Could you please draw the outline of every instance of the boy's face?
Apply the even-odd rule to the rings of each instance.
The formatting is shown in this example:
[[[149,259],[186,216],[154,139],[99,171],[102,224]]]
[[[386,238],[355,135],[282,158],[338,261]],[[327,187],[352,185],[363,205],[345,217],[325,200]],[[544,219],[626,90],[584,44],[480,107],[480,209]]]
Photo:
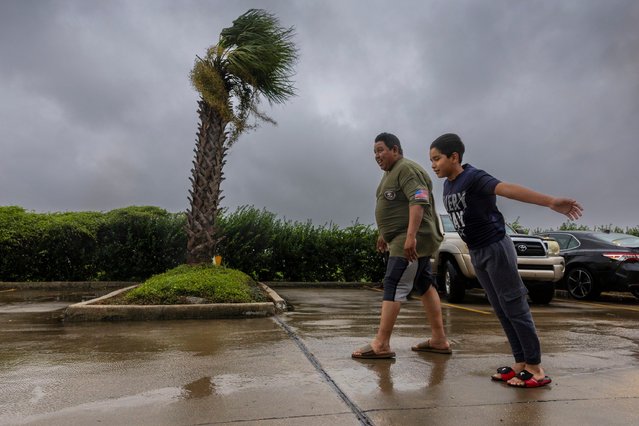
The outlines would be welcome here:
[[[459,157],[456,152],[452,154],[448,157],[435,148],[431,148],[430,153],[431,167],[438,178],[454,178],[458,173],[459,163],[458,159]]]

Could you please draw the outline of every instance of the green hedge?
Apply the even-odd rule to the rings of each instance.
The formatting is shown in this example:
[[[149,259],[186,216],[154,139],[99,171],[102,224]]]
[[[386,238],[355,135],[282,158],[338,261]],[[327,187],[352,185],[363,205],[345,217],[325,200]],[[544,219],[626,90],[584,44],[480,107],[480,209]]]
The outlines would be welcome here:
[[[40,214],[26,211],[20,207],[0,207],[0,281],[139,281],[183,263],[185,258],[184,251],[186,239],[183,229],[184,219],[182,214],[172,214],[155,207],[130,207],[106,212],[46,213]]]
[[[98,247],[96,251],[97,279],[105,281],[142,281],[155,274],[163,272],[185,262],[186,235],[184,231],[185,219],[184,214],[173,214],[156,207],[129,207],[108,212],[104,216],[105,225],[99,228],[97,235]]]
[[[185,217],[184,213],[169,213],[157,207],[129,207],[106,212],[34,213],[15,206],[0,207],[0,281],[141,281],[184,263],[186,246]],[[368,225],[356,224],[342,229],[334,225],[316,226],[310,222],[292,222],[279,219],[272,213],[249,206],[244,206],[231,213],[223,212],[217,222],[224,237],[217,248],[225,266],[242,271],[257,281],[355,281],[378,282],[382,280],[385,268],[382,256],[375,251],[376,229]],[[622,228],[610,226],[597,228],[639,235],[639,228]],[[588,229],[570,222],[562,225],[561,229]]]
[[[219,244],[219,253],[227,266],[244,271],[255,279],[265,281],[359,281],[378,282],[383,278],[385,268],[382,256],[374,250],[378,231],[370,226],[358,224],[342,229],[334,225],[315,226],[310,222],[293,222],[280,220],[272,213],[249,206],[238,208],[234,213],[221,216],[219,222],[224,238]]]
[[[184,230],[185,214],[173,214],[156,207],[129,207],[108,212],[42,213],[29,212],[20,207],[0,207],[0,281],[141,281],[185,262],[186,235]],[[359,223],[341,230],[336,226],[314,226],[309,222],[303,223],[282,221],[273,214],[253,207],[242,207],[230,214],[223,214],[218,223],[224,237],[218,247],[225,266],[243,271],[254,279],[264,281],[379,281],[383,278],[384,268],[382,257],[375,251],[376,230]]]

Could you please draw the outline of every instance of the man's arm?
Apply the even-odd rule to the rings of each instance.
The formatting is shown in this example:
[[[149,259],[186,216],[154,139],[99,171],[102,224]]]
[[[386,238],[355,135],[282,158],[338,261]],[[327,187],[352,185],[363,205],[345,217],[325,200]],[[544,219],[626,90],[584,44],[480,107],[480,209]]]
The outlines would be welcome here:
[[[409,206],[409,221],[404,249],[404,255],[409,262],[414,261],[418,259],[416,248],[417,244],[416,237],[423,217],[424,211],[423,206],[419,205]]]
[[[547,207],[555,211],[565,215],[572,220],[576,220],[582,216],[583,207],[575,200],[561,197],[555,197],[537,192],[520,185],[505,182],[501,182],[495,186],[495,194],[501,196],[523,202]]]

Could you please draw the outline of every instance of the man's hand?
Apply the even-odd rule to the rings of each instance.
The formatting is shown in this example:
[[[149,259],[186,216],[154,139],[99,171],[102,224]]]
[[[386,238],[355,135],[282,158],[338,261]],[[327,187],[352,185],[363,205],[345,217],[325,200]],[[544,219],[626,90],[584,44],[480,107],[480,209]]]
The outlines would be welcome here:
[[[380,235],[377,240],[376,247],[379,252],[383,253],[387,251],[388,251],[388,246],[387,244],[381,235]]]
[[[414,261],[418,259],[418,257],[416,249],[417,245],[417,241],[415,237],[413,237],[407,236],[404,246],[404,255],[406,259],[410,262]]]
[[[583,208],[577,201],[572,199],[566,198],[554,198],[549,206],[553,210],[557,212],[565,215],[572,220],[576,220],[582,216]]]

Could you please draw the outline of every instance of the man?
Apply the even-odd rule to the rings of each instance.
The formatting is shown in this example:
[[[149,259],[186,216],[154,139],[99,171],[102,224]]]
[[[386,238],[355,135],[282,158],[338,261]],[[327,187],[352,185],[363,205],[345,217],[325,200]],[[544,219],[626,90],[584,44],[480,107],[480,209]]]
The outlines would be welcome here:
[[[353,358],[364,359],[393,358],[396,354],[391,350],[390,339],[401,305],[413,289],[419,295],[431,328],[431,338],[411,348],[415,351],[430,352],[446,354],[453,353],[444,331],[440,301],[430,268],[430,257],[438,248],[443,238],[438,223],[432,191],[432,183],[425,170],[415,162],[404,158],[400,141],[394,134],[382,133],[375,138],[374,151],[376,161],[385,173],[377,189],[376,220],[380,235],[377,242],[377,249],[382,252],[389,251],[389,256],[384,282],[384,288],[380,324],[377,334],[370,344],[351,353]]]

